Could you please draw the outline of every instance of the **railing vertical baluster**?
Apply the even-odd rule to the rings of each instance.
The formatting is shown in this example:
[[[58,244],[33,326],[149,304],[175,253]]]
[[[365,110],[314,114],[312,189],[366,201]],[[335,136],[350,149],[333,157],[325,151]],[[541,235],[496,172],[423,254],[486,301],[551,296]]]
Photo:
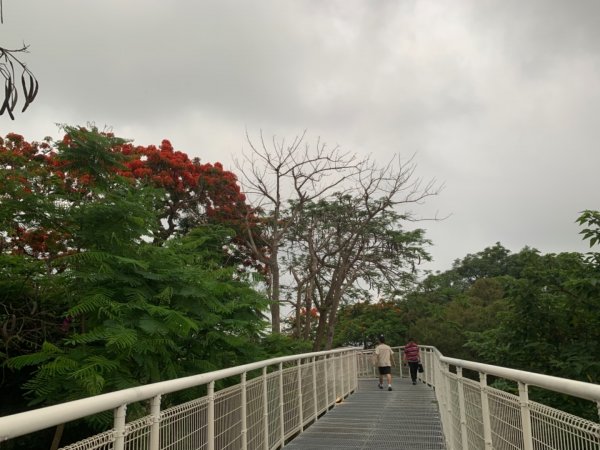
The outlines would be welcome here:
[[[346,376],[346,393],[348,396],[351,390],[351,381],[352,380],[351,375],[350,363],[351,363],[350,359],[351,353],[347,352],[345,355]]]
[[[283,446],[285,439],[285,433],[284,400],[283,373],[283,363],[279,363],[279,395],[280,401],[279,405],[280,419],[280,445]]]
[[[433,369],[432,371],[433,365],[433,354],[428,348],[425,352],[426,359],[426,365],[425,363],[426,370],[425,375],[426,381],[431,387],[433,384]]]
[[[402,350],[401,346],[398,350],[398,355],[399,373],[399,378],[401,379],[404,377],[403,373],[402,354]]]
[[[115,409],[114,414],[114,420],[115,440],[113,448],[115,450],[124,450],[125,434],[126,413],[127,405],[122,405]]]
[[[358,382],[359,374],[358,369],[358,362],[359,354],[360,353],[356,352],[354,354],[354,389],[357,390],[358,388]]]
[[[329,406],[329,381],[328,360],[328,356],[324,356],[323,359],[324,370],[325,386],[325,405],[327,409]]]
[[[345,397],[346,391],[346,378],[344,360],[345,362],[345,354],[341,354],[340,359],[340,369],[341,381],[341,392],[340,396],[342,400]]]
[[[302,366],[301,368],[302,360],[299,358],[297,366],[297,386],[298,392],[299,424],[298,431],[302,433],[304,420],[303,419],[303,401],[302,384],[302,380],[301,376],[302,372]]]
[[[314,404],[313,411],[313,417],[315,421],[317,420],[318,416],[318,400],[317,385],[316,362],[316,358],[314,355],[312,358],[312,366],[313,388],[313,400]]]
[[[270,448],[269,443],[269,420],[268,397],[268,389],[267,370],[266,366],[262,368],[263,386],[263,406],[264,410],[263,415],[264,422],[263,427],[264,439],[263,450],[267,450]]]
[[[485,450],[493,450],[492,442],[492,438],[491,423],[489,403],[487,384],[487,376],[485,373],[479,372],[480,382],[481,408],[482,412],[483,432],[484,438]]]
[[[333,406],[337,405],[336,404],[337,398],[337,371],[336,356],[338,355],[333,355],[331,360],[333,365],[332,377],[333,389]]]
[[[211,381],[208,385],[208,389],[207,422],[207,446],[208,450],[215,450],[215,413],[214,396],[215,382]]]
[[[241,424],[242,432],[241,430],[242,444],[242,450],[247,450],[247,373],[245,372],[241,374]]]
[[[458,383],[457,387],[459,400],[460,417],[461,435],[462,449],[468,449],[468,439],[467,430],[466,413],[466,409],[464,393],[464,382],[461,367],[457,367]]]
[[[151,399],[151,410],[152,422],[150,434],[150,450],[159,450],[160,442],[160,417],[161,395],[157,395]]]
[[[518,382],[520,404],[521,408],[521,415],[523,435],[524,446],[524,450],[533,450],[533,443],[531,423],[529,402],[528,393],[528,388],[526,383]]]

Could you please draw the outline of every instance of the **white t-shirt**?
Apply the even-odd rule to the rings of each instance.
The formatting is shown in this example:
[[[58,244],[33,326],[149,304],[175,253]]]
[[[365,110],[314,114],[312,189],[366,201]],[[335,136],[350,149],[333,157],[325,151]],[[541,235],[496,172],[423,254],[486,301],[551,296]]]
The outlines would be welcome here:
[[[377,367],[387,367],[391,366],[391,359],[393,351],[392,351],[391,347],[386,344],[380,344],[375,348],[376,362]]]

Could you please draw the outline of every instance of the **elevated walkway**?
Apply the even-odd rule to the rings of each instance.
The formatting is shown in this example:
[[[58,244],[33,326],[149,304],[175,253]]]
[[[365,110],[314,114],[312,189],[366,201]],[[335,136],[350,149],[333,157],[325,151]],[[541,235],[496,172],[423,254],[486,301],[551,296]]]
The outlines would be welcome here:
[[[446,357],[433,347],[420,346],[424,370],[417,385],[412,385],[404,375],[399,359],[402,349],[397,347],[393,392],[378,389],[371,360],[372,351],[350,348],[288,356],[108,393],[0,418],[0,449],[8,439],[18,446],[20,437],[40,443],[34,448],[51,448],[37,434],[46,429],[79,428],[84,417],[112,411],[113,423],[101,432],[74,443],[61,442],[62,450],[261,450],[302,449],[511,450],[600,450],[600,424],[595,416],[579,417],[534,400],[546,393],[559,395],[588,409],[590,405],[600,413],[600,385]],[[193,398],[183,403],[174,401],[175,395],[189,389],[195,390],[181,398]]]
[[[446,450],[438,405],[433,388],[421,383],[413,386],[409,379],[393,380],[393,392],[378,389],[376,380],[360,380],[357,391],[343,401],[285,446],[285,449],[296,450],[379,449],[416,450]]]

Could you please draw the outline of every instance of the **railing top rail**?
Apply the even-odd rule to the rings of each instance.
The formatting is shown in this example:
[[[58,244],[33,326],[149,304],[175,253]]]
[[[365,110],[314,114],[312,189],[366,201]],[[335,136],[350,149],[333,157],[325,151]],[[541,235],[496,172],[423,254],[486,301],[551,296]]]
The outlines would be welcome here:
[[[121,390],[46,407],[2,417],[0,417],[0,442],[47,428],[129,404],[149,399],[159,395],[171,393],[249,372],[278,364],[309,358],[333,355],[340,353],[357,350],[357,348],[347,347],[338,349],[279,357],[239,366],[191,376]]]
[[[561,393],[593,401],[600,402],[600,385],[578,381],[547,375],[480,363],[464,360],[440,356],[440,361],[450,365],[467,369],[482,373],[516,381]]]

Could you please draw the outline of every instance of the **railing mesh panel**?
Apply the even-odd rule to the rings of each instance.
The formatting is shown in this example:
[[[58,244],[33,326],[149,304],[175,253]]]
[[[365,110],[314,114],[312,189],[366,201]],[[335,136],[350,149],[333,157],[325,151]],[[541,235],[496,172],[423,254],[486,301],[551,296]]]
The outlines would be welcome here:
[[[277,442],[279,442],[281,438],[281,426],[280,403],[279,380],[279,373],[272,373],[267,376],[267,381],[268,417],[269,421],[268,425],[269,447],[270,449]]]
[[[298,430],[300,425],[299,420],[299,408],[300,410],[298,391],[298,372],[297,367],[291,367],[284,370],[282,380],[283,378],[283,397],[284,437],[287,438],[292,435]]]
[[[110,430],[105,432],[91,437],[73,444],[71,444],[61,448],[60,450],[113,450],[114,431]]]
[[[317,414],[320,414],[327,409],[328,405],[327,396],[327,387],[326,370],[328,362],[324,359],[321,359],[316,362],[316,373],[317,383],[316,387],[317,391]]]
[[[145,450],[149,448],[150,436],[150,432],[153,421],[151,416],[147,416],[145,417],[127,424],[126,426],[125,447],[129,450]]]
[[[198,450],[207,448],[207,409],[208,399],[204,397],[164,410],[161,414],[160,441],[160,448],[164,450]]]
[[[265,414],[263,390],[263,382],[262,378],[257,378],[247,383],[247,442],[248,450],[263,449],[265,437]]]
[[[237,385],[232,387],[218,391],[214,394],[215,440],[215,448],[222,450],[233,450],[242,448],[242,431],[241,386]]]
[[[469,447],[474,449],[483,447],[485,442],[484,438],[483,421],[480,388],[478,384],[471,380],[463,379],[463,387],[465,408],[467,435],[467,440]]]
[[[301,388],[302,396],[302,413],[303,425],[312,420],[315,414],[315,398],[314,393],[315,393],[313,381],[313,364],[309,364],[301,368],[301,376],[302,384]]]
[[[495,449],[503,450],[524,449],[521,413],[518,397],[512,394],[495,389],[488,388],[488,393],[491,421],[492,441]]]
[[[458,388],[458,382],[456,376],[452,374],[448,374],[449,399],[451,411],[455,412],[450,418],[451,420],[449,424],[451,428],[451,434],[454,448],[458,449],[462,448],[460,416],[460,408]]]
[[[530,402],[533,443],[534,450],[600,450],[600,423],[595,423],[561,411],[546,406],[535,402]]]

